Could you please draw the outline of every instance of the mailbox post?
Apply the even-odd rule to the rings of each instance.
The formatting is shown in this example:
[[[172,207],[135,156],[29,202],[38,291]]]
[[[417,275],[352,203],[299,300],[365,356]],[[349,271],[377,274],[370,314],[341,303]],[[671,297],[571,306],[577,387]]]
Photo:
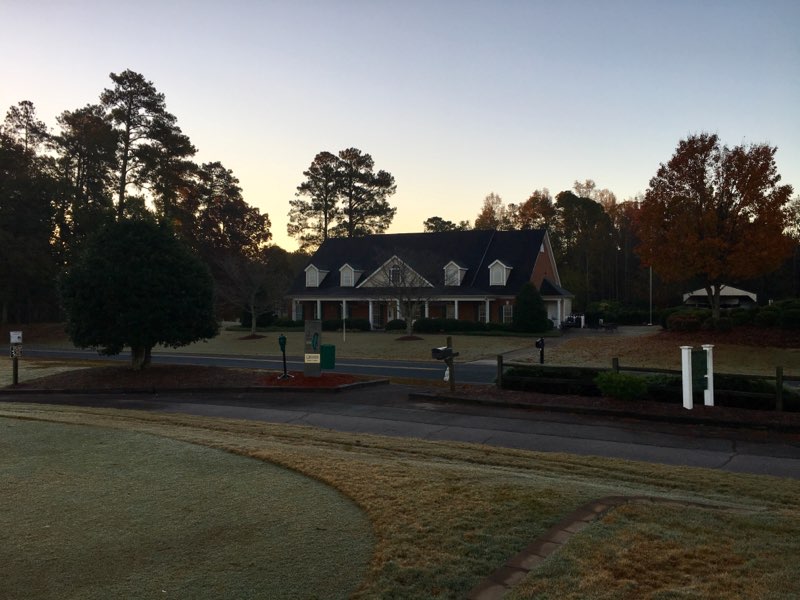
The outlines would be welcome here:
[[[22,331],[10,331],[10,356],[12,360],[12,384],[17,385],[19,381],[19,366],[18,362],[22,352]]]
[[[536,340],[535,345],[540,351],[540,353],[539,360],[540,364],[544,364],[544,354],[545,342],[544,338],[540,338]]]
[[[452,347],[449,345],[447,346],[433,348],[431,352],[432,358],[443,361],[447,367],[445,374],[445,381],[449,381],[450,389],[451,393],[455,391],[455,385],[454,358],[460,354],[453,351]],[[451,338],[448,338],[448,343],[451,343]]]

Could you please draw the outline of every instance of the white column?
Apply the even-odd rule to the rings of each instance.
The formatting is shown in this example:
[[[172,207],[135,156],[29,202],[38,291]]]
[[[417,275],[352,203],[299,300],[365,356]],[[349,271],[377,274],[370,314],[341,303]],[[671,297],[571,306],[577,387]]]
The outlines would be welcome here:
[[[396,300],[396,310],[395,319],[399,319],[404,317],[401,316],[401,304],[399,300]]]
[[[706,344],[701,346],[706,351],[707,365],[707,388],[704,392],[704,406],[714,406],[714,392],[713,369],[713,345]]]
[[[344,298],[342,301],[342,318],[343,320],[347,318],[347,302]]]
[[[321,320],[322,318],[322,301],[317,299],[316,304],[316,313],[315,318]]]
[[[368,316],[370,324],[370,330],[374,329],[373,324],[373,320],[374,316],[373,311],[373,301],[369,299],[368,304]]]
[[[429,318],[429,301],[426,300],[424,303],[424,316],[426,319]]]
[[[486,298],[485,303],[485,322],[488,323],[490,322],[490,300]]]
[[[692,346],[681,346],[682,374],[683,408],[690,410],[693,408],[692,371],[691,356]]]
[[[457,298],[455,301],[454,299],[454,319],[457,320],[459,319],[459,302]]]

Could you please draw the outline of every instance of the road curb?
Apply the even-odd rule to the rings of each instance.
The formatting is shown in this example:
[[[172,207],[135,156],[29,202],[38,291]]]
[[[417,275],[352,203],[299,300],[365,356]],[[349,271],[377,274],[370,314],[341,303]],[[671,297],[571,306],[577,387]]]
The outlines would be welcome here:
[[[613,417],[676,424],[715,426],[728,428],[779,432],[784,433],[800,433],[800,424],[781,423],[751,423],[744,421],[697,416],[689,414],[681,415],[650,414],[631,410],[625,410],[584,406],[575,406],[552,403],[543,404],[539,403],[514,401],[501,401],[490,398],[481,398],[435,393],[413,392],[409,394],[409,399],[428,401],[455,402],[459,403],[525,409],[546,412],[551,412]]]
[[[175,388],[157,387],[141,388],[86,388],[78,390],[74,389],[46,389],[26,388],[22,389],[8,388],[0,388],[0,396],[7,395],[80,395],[120,394],[131,395],[139,394],[144,395],[188,393],[206,393],[211,392],[243,394],[252,393],[341,393],[357,389],[390,384],[389,378],[343,384],[338,386],[318,387],[284,386],[240,387],[207,387],[197,388],[185,387]]]

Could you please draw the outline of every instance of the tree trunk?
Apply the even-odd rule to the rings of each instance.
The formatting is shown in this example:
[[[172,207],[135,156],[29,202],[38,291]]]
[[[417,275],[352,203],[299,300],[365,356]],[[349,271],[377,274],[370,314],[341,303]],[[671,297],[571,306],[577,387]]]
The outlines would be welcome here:
[[[135,371],[142,370],[146,365],[146,361],[148,357],[149,352],[145,347],[141,346],[135,346],[131,348],[131,369]]]
[[[712,319],[715,321],[720,318],[720,304],[722,284],[710,284],[705,287],[708,297],[712,313]]]
[[[142,370],[147,367],[152,363],[152,347],[137,346],[131,348],[131,369],[137,371]]]
[[[249,305],[251,316],[251,323],[250,332],[251,336],[256,336],[256,324],[257,320],[256,309],[256,293],[251,293]]]

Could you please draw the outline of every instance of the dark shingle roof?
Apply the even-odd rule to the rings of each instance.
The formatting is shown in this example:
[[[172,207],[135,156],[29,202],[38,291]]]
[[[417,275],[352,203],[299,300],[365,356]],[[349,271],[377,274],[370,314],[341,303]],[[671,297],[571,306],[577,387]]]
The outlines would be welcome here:
[[[435,286],[446,293],[462,295],[485,294],[502,294],[515,295],[524,283],[530,280],[545,234],[545,230],[505,231],[470,230],[432,233],[383,234],[352,238],[331,238],[323,243],[307,263],[329,273],[317,288],[305,288],[305,273],[301,273],[294,282],[288,294],[295,296],[307,294],[326,295],[334,292],[338,295],[357,295],[365,293],[364,289],[339,287],[339,268],[345,264],[356,265],[364,272],[357,285],[395,255]],[[496,259],[512,268],[506,286],[489,286],[489,267]],[[444,268],[451,260],[466,269],[461,286],[444,288]]]

